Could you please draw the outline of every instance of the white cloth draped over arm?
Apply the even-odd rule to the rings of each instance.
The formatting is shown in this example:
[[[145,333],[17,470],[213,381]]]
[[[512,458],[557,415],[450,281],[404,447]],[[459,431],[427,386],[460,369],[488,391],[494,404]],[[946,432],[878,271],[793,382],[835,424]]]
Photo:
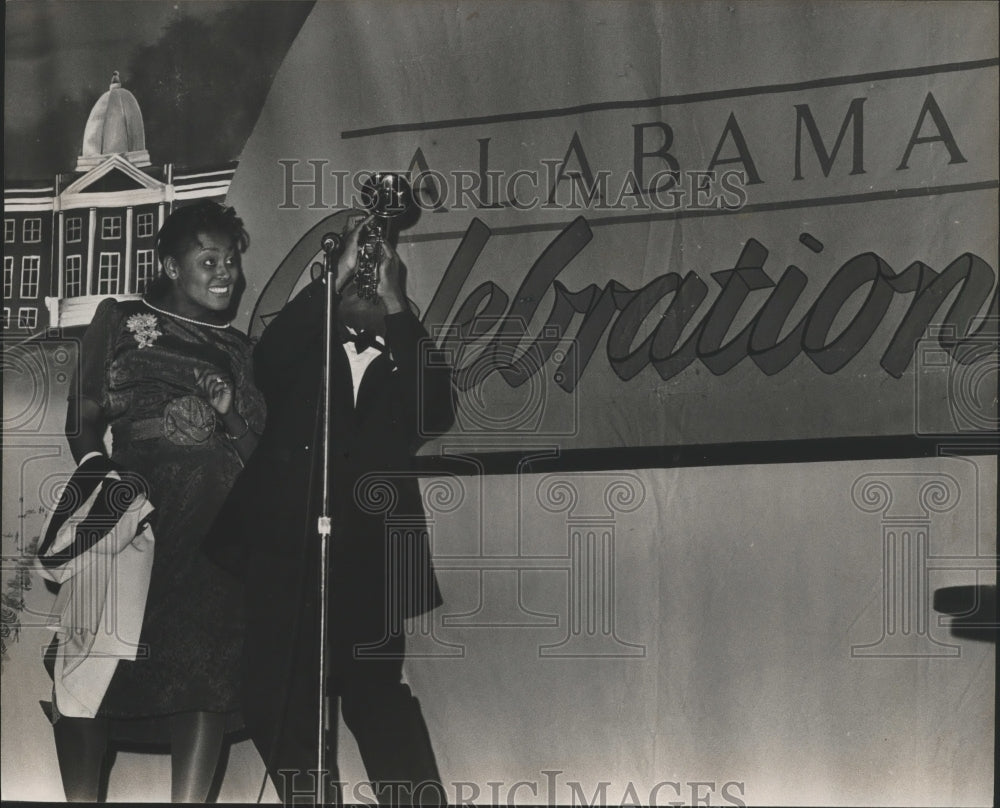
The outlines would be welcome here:
[[[44,577],[61,585],[48,626],[59,636],[54,671],[54,701],[59,714],[74,717],[95,717],[120,660],[136,660],[153,560],[153,532],[148,520],[154,509],[135,477],[123,477],[103,455],[85,457],[68,482],[56,507],[47,520],[35,565]]]

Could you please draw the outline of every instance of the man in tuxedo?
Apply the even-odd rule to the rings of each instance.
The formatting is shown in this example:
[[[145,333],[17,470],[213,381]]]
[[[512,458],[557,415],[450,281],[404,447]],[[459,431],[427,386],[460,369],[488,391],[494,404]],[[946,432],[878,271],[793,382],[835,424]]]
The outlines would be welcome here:
[[[331,574],[329,580],[328,684],[330,725],[327,759],[332,782],[337,780],[335,740],[337,698],[381,803],[445,802],[437,766],[418,701],[401,680],[405,649],[403,620],[439,606],[441,599],[431,562],[426,521],[412,457],[423,440],[448,429],[455,418],[450,368],[424,361],[427,333],[407,305],[398,258],[388,244],[378,270],[377,301],[360,299],[354,281],[360,223],[350,232],[334,273],[316,279],[281,310],[263,334],[254,352],[256,383],[268,402],[268,424],[217,524],[208,551],[222,564],[243,572],[248,597],[243,696],[246,725],[284,802],[305,798],[316,789],[311,771],[317,766],[318,676],[318,518],[321,506],[322,456],[321,431],[326,283],[334,283],[335,297],[330,435]]]

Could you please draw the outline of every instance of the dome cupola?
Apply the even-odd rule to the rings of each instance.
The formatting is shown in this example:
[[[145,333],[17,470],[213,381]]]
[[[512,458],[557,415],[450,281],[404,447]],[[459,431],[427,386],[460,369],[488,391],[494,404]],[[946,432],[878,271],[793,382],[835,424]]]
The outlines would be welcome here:
[[[121,154],[133,164],[140,167],[150,165],[150,159],[145,147],[145,138],[142,114],[137,101],[132,93],[122,87],[118,71],[114,71],[109,89],[98,100],[92,109],[85,128],[81,152],[76,165],[77,171],[85,171],[98,165],[111,154]]]

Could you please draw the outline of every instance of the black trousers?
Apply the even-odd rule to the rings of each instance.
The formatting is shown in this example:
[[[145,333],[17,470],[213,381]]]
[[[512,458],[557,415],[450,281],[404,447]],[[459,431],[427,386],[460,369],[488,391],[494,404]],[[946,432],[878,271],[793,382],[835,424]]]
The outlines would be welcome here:
[[[387,635],[384,622],[376,621],[365,631],[356,626],[345,627],[334,620],[329,637],[329,669],[331,677],[327,688],[331,729],[327,734],[328,800],[333,803],[356,803],[376,798],[381,805],[443,805],[446,801],[428,731],[417,699],[401,680],[406,641],[402,632]],[[284,738],[267,770],[284,804],[310,804],[315,793],[317,721],[303,723],[288,722],[283,733]],[[356,740],[371,786],[353,783],[340,786],[336,758],[336,721],[338,702],[345,722]],[[316,690],[302,687],[287,694],[289,714],[316,716]]]

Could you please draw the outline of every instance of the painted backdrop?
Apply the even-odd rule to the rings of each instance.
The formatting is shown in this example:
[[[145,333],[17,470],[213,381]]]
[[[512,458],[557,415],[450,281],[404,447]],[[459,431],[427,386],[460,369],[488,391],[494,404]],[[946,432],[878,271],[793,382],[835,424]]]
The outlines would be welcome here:
[[[408,171],[416,186],[417,214],[403,224],[400,241],[413,299],[457,367],[465,401],[458,432],[550,439],[562,448],[626,447],[969,431],[995,425],[996,403],[982,359],[996,340],[997,96],[996,26],[987,8],[918,5],[903,13],[894,4],[554,3],[431,3],[419,5],[319,4],[288,55],[241,160],[230,197],[258,235],[250,266],[251,293],[266,292],[243,322],[257,332],[318,250],[327,217],[356,201],[358,176],[366,169]]]
[[[241,156],[229,197],[252,232],[240,324],[254,335],[307,277],[324,233],[341,223],[362,171],[409,171],[419,203],[399,229],[409,295],[433,335],[425,361],[451,361],[458,369],[462,415],[451,433],[425,447],[423,485],[446,605],[410,627],[409,682],[422,702],[444,779],[456,803],[988,805],[993,794],[995,634],[982,619],[955,624],[944,608],[976,617],[995,586],[998,26],[994,8],[976,3],[317,2],[281,64]],[[59,799],[54,753],[36,704],[47,683],[33,655],[45,631],[28,625],[4,678],[4,798]],[[46,424],[4,448],[4,531],[37,533],[45,481],[69,472],[68,453],[58,434],[69,350],[46,354]],[[112,779],[113,799],[165,799],[163,757],[125,760]],[[254,799],[263,767],[247,744],[235,747],[222,799]],[[349,733],[342,729],[342,774],[357,801],[371,797]],[[5,381],[5,417],[33,405],[33,386]],[[30,608],[44,614],[48,595],[35,589]]]

